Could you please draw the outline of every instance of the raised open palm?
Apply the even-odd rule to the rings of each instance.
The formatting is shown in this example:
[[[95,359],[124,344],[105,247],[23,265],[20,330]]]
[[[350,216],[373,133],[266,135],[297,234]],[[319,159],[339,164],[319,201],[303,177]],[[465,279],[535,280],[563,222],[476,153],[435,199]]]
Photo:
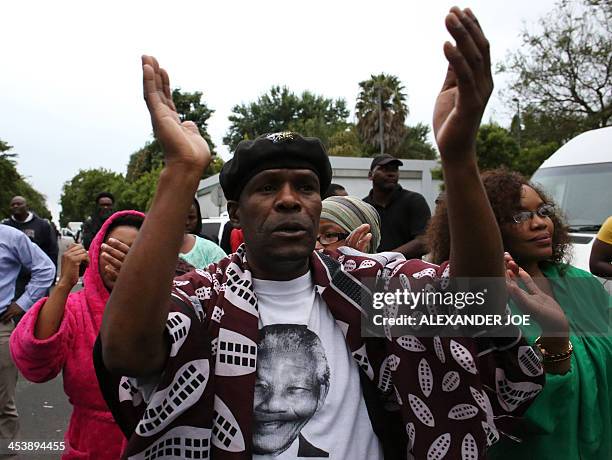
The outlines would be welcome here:
[[[201,172],[208,166],[211,156],[209,148],[206,142],[200,134],[196,124],[191,121],[181,121],[172,100],[169,78],[167,73],[164,69],[159,67],[157,60],[151,56],[142,56],[143,80],[144,97],[150,114],[155,136],[162,146],[166,165],[177,165]]]
[[[444,43],[444,52],[449,64],[443,87],[437,98],[434,110],[433,123],[435,138],[443,160],[450,161],[464,159],[466,154],[474,154],[476,134],[488,100],[493,89],[489,45],[476,18],[470,9],[462,10],[454,6],[446,18],[446,27],[457,43],[455,47],[449,42]]]

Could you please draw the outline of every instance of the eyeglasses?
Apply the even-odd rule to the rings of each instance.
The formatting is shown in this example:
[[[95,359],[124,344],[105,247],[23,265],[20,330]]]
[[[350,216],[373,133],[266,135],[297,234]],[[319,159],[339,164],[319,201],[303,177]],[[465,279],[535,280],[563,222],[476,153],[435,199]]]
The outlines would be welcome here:
[[[525,222],[533,218],[533,216],[537,214],[538,216],[543,218],[550,217],[554,215],[554,205],[546,204],[541,206],[535,211],[522,211],[517,213],[512,216],[514,223],[520,224]]]
[[[331,244],[341,241],[345,239],[349,236],[349,233],[326,232],[322,234],[318,235],[317,240],[320,244],[325,246]]]

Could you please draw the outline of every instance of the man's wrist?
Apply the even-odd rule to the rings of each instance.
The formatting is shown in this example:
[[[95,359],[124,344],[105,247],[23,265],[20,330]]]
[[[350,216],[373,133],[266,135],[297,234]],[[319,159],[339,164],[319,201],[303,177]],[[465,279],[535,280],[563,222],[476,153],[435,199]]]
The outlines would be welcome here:
[[[194,195],[201,179],[201,170],[192,166],[190,167],[183,163],[172,163],[174,164],[165,165],[160,174],[158,184],[158,189],[170,187],[176,189],[186,189],[184,188],[194,189]]]
[[[166,163],[163,168],[161,173],[167,175],[174,177],[181,177],[181,180],[188,180],[199,181],[204,170],[208,165],[195,164],[182,161],[172,161]]]

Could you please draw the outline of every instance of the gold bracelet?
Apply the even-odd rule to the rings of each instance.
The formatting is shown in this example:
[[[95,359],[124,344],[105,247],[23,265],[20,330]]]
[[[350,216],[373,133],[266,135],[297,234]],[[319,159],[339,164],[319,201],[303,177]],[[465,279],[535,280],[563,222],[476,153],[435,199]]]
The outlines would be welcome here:
[[[560,353],[552,354],[547,351],[540,343],[542,337],[538,337],[535,341],[535,344],[541,354],[543,363],[555,363],[564,361],[570,358],[573,352],[573,347],[572,343],[568,339],[569,348],[565,351]]]

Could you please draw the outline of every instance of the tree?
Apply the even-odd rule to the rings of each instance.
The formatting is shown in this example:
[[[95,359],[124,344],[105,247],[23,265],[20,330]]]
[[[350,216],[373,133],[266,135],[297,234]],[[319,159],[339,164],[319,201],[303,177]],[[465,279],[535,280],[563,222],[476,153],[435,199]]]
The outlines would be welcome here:
[[[181,121],[193,121],[197,126],[202,136],[207,142],[214,159],[215,157],[214,144],[207,130],[208,121],[214,110],[210,109],[202,100],[202,93],[197,91],[192,93],[186,92],[181,92],[180,89],[174,89],[172,93],[173,100],[178,114]],[[155,139],[144,144],[146,145],[132,154],[127,167],[126,179],[130,182],[136,181],[143,175],[160,168],[163,164],[163,153],[159,144]],[[216,160],[217,165],[221,161],[221,159]],[[207,177],[205,172],[202,177]]]
[[[525,106],[537,107],[539,111],[554,120],[568,120],[579,123],[575,129],[582,131],[607,126],[612,123],[612,5],[609,0],[560,0],[554,11],[539,20],[540,30],[536,32],[522,31],[523,45],[508,57],[507,64],[500,66],[500,70],[513,74],[514,80],[510,87],[509,95],[511,99],[517,99]]]
[[[371,78],[359,83],[361,89],[356,103],[357,129],[363,142],[379,148],[380,152],[393,153],[402,142],[406,133],[405,120],[408,114],[408,109],[405,102],[406,97],[403,86],[396,76],[383,74],[371,75]],[[383,140],[381,144],[381,124],[382,128]]]
[[[80,170],[71,180],[64,183],[60,200],[62,210],[60,214],[60,225],[64,226],[71,221],[83,221],[95,210],[95,196],[99,193],[103,191],[111,192],[115,196],[116,202],[120,202],[121,194],[126,185],[124,177],[120,174],[101,168],[99,169]]]
[[[336,132],[329,140],[328,155],[333,156],[358,157],[367,157],[376,153],[375,148],[362,142],[357,132],[356,126],[351,124],[343,130]]]
[[[430,131],[430,127],[422,123],[417,123],[415,126],[406,126],[406,133],[402,142],[395,153],[396,157],[407,159],[416,159],[433,160],[437,158],[437,149],[429,142],[428,138]]]
[[[204,172],[202,178],[203,179],[214,175],[220,173],[220,172],[224,165],[223,159],[218,156],[213,156],[209,165]]]
[[[508,168],[512,169],[515,161],[519,153],[519,149],[517,143],[508,130],[494,123],[481,125],[478,132],[476,143],[476,149],[478,160],[478,165],[481,170],[493,169],[504,166]]]
[[[513,165],[513,169],[519,172],[525,176],[530,177],[546,159],[552,155],[559,147],[559,143],[554,141],[542,143],[529,140],[522,144],[519,154],[515,159]]]
[[[29,208],[42,218],[51,219],[51,214],[46,205],[45,197],[31,186],[17,170],[15,164],[14,160],[17,155],[15,153],[9,152],[13,147],[0,139],[0,218],[5,218],[10,215],[9,204],[12,197],[18,195],[23,196],[27,200]]]
[[[172,93],[172,97],[178,114],[181,121],[193,121],[197,126],[201,135],[205,139],[208,144],[211,154],[215,156],[215,146],[207,130],[208,121],[214,110],[210,109],[202,100],[203,93],[198,91],[192,93],[186,92],[181,92],[180,89],[174,89]]]
[[[538,138],[522,137],[520,149],[516,138],[509,130],[494,123],[490,123],[481,126],[477,136],[477,152],[479,169],[484,170],[505,167],[519,172],[529,178],[541,164],[545,160],[561,145],[556,141],[543,142]]]
[[[116,209],[129,209],[138,210],[142,212],[146,212],[150,206],[154,196],[162,166],[160,165],[155,168],[140,175],[136,180],[125,183],[117,198]]]
[[[129,182],[133,182],[143,175],[163,165],[163,153],[157,139],[146,143],[144,147],[131,154],[127,167],[126,180]]]
[[[285,131],[294,131],[306,136],[311,136],[320,138],[324,144],[328,145],[330,139],[336,132],[344,130],[348,125],[346,121],[348,117],[349,112],[343,99],[334,100],[305,91],[299,96],[292,92],[287,87],[273,86],[269,91],[261,96],[254,102],[234,106],[232,110],[233,114],[229,116],[230,127],[223,141],[233,152],[241,140],[252,139],[267,133]]]

